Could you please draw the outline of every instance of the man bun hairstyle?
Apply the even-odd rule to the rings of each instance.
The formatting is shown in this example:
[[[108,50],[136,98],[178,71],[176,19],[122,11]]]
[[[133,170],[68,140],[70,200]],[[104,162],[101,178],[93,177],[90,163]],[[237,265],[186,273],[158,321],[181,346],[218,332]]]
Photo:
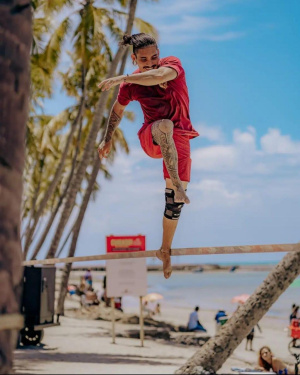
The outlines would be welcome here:
[[[136,54],[136,51],[142,48],[153,45],[157,47],[157,43],[155,39],[155,38],[148,34],[144,33],[137,33],[139,34],[127,35],[129,34],[124,34],[121,43],[120,41],[120,45],[126,46],[127,45],[132,45],[133,47],[133,53]]]

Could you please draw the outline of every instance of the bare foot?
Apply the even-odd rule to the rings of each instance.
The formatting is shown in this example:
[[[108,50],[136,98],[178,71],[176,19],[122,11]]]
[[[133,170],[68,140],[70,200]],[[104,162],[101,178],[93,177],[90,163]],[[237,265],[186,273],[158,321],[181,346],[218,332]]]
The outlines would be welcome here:
[[[175,193],[174,200],[176,203],[180,203],[182,202],[188,204],[191,202],[186,194],[184,189],[180,186],[181,187],[175,188]]]
[[[171,250],[165,250],[161,249],[155,252],[158,259],[160,259],[163,263],[163,267],[164,277],[167,279],[171,276],[172,270],[170,254]]]

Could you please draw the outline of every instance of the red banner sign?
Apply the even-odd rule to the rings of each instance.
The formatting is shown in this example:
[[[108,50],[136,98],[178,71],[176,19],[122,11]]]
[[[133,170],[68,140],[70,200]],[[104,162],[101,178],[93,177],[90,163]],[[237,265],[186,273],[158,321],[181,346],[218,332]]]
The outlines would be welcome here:
[[[107,253],[124,252],[144,251],[146,250],[146,246],[145,244],[146,240],[144,235],[138,235],[136,236],[106,236],[106,249]]]

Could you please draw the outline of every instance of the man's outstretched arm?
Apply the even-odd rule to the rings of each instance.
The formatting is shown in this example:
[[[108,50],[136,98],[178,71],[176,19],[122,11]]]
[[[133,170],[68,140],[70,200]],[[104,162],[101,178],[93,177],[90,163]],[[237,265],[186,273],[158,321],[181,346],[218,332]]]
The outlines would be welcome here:
[[[103,80],[98,86],[102,91],[106,91],[115,86],[120,84],[124,82],[138,84],[144,86],[152,86],[164,83],[171,80],[177,78],[177,73],[174,69],[167,67],[159,67],[161,68],[151,70],[141,73],[129,75],[123,75],[110,78]]]
[[[104,137],[98,148],[98,151],[100,159],[105,158],[107,158],[112,146],[112,137],[114,132],[120,123],[122,119],[124,111],[126,106],[121,105],[117,100],[116,100],[113,106],[109,117],[107,126]]]

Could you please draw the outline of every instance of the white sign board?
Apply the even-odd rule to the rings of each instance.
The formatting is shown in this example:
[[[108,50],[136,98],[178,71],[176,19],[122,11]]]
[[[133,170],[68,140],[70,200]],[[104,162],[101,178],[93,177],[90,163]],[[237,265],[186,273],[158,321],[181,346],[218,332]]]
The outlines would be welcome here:
[[[147,277],[146,258],[142,258],[134,259],[129,258],[125,259],[106,260],[106,276],[107,297],[119,297],[127,295],[132,296],[143,296],[147,294]]]

